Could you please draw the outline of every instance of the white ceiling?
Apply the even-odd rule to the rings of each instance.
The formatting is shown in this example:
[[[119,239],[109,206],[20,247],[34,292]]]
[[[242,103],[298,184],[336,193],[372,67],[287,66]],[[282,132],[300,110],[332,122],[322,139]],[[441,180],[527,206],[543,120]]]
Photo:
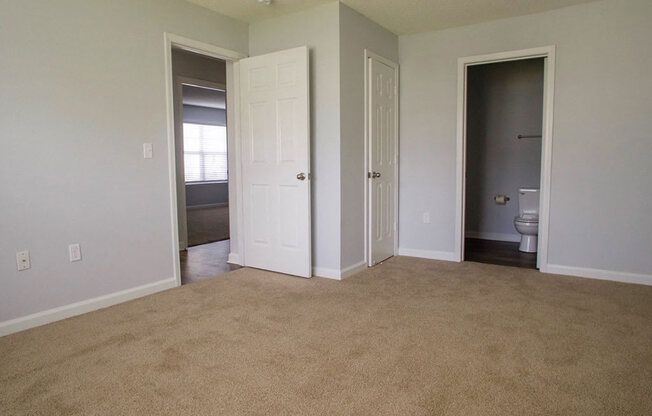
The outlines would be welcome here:
[[[341,0],[345,4],[398,35],[425,32],[477,23],[503,18],[524,15],[592,1],[594,0]],[[267,6],[255,0],[186,0],[243,21],[251,23],[277,16],[311,8],[317,5],[331,2],[334,0],[272,0],[272,4]]]

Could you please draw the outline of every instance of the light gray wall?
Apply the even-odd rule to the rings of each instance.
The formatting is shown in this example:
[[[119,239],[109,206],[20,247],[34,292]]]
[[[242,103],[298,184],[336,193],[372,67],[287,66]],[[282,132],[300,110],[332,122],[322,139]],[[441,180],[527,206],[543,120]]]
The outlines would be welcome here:
[[[364,189],[366,177],[364,170],[364,52],[365,48],[394,62],[398,62],[398,37],[342,3],[340,9],[340,126],[341,142],[340,146],[341,188],[341,265],[343,269],[363,261],[365,257],[364,248],[364,219],[365,215],[364,204],[365,196]]]
[[[517,139],[518,135],[540,135],[542,130],[543,94],[543,58],[525,60],[472,66],[468,68],[467,89],[467,149],[465,229],[469,236],[517,242],[521,237],[514,227],[513,219],[518,213],[518,189],[522,187],[540,187],[541,138]],[[511,199],[506,205],[495,204],[494,195],[505,194]]]
[[[652,37],[652,2],[645,0],[612,0],[595,2],[553,11],[431,33],[400,37],[401,93],[400,247],[445,252],[454,251],[456,147],[457,59],[461,57],[549,45],[557,45],[552,161],[549,264],[646,274],[652,274],[652,222],[649,217],[652,210],[652,164],[652,93],[650,41]],[[423,211],[431,211],[432,224],[423,224],[421,220]]]
[[[247,25],[179,0],[59,0],[32,0],[29,5],[22,1],[3,1],[0,5],[0,151],[0,210],[0,322],[41,311],[167,279],[173,277],[170,195],[168,165],[163,33],[169,32],[246,53],[248,49]],[[15,253],[23,248],[31,251],[32,269],[22,272],[16,272]],[[76,263],[68,262],[68,243],[81,243],[83,261]],[[153,142],[155,158],[145,160],[142,156],[143,142]]]
[[[267,20],[249,25],[249,48],[251,56],[306,45],[310,48],[310,82],[312,183],[313,257],[313,267],[334,270],[340,270],[340,146],[339,27],[339,3],[333,2],[305,11]]]

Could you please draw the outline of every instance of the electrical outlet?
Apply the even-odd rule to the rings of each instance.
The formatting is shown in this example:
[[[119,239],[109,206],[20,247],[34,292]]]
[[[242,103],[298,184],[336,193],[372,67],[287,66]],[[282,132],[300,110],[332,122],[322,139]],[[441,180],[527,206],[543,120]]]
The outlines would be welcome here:
[[[153,144],[151,143],[143,143],[143,156],[145,159],[149,159],[153,158]]]
[[[430,213],[428,212],[424,212],[423,214],[423,218],[422,220],[424,224],[430,224]]]
[[[23,271],[31,268],[31,264],[29,251],[28,250],[24,250],[16,253],[16,257],[17,269],[19,271]]]
[[[79,243],[69,244],[69,256],[70,262],[74,262],[81,261],[81,251]]]

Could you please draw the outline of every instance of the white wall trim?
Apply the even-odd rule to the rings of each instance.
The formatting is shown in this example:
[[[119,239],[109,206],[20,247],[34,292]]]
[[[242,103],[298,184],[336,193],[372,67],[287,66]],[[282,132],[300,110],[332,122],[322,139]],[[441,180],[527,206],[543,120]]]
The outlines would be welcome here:
[[[548,259],[548,244],[550,197],[550,181],[552,165],[553,116],[554,102],[555,57],[555,45],[535,48],[458,58],[457,113],[456,186],[455,250],[456,261],[463,261],[464,245],[465,176],[466,168],[466,101],[467,67],[472,65],[528,59],[540,57],[546,58],[544,65],[544,106],[542,128],[541,180],[540,189],[539,240],[537,264],[542,271],[546,268]]]
[[[399,248],[398,253],[401,256],[413,257],[429,259],[435,260],[452,261],[458,261],[456,252],[435,251],[427,250],[416,249],[406,248]]]
[[[329,279],[340,280],[342,279],[340,270],[320,267],[314,267],[312,268],[313,276],[316,277],[327,278]]]
[[[232,264],[239,265],[243,265],[241,261],[241,259],[238,253],[236,253],[230,252],[228,256],[227,263]]]
[[[223,202],[219,203],[208,204],[192,205],[187,205],[186,208],[188,210],[195,210],[208,208],[212,208],[228,206],[230,204],[227,202]]]
[[[177,285],[176,277],[167,279],[110,294],[94,298],[47,310],[11,320],[0,322],[0,336],[6,335],[64,319],[107,307],[176,287]]]
[[[364,181],[364,192],[365,196],[364,201],[364,252],[365,260],[370,268],[372,262],[370,238],[371,229],[370,225],[370,197],[369,180],[368,176],[370,160],[370,131],[369,127],[370,121],[369,108],[370,104],[369,77],[370,66],[369,59],[374,59],[395,69],[396,100],[395,103],[395,154],[396,159],[394,177],[395,184],[394,189],[394,220],[395,224],[394,237],[394,255],[398,254],[398,229],[399,203],[398,199],[399,195],[399,174],[400,128],[399,124],[400,120],[400,104],[399,100],[400,88],[400,65],[365,48],[364,51],[364,163],[364,169],[363,173]]]
[[[355,264],[342,269],[340,274],[342,279],[344,279],[352,276],[358,273],[367,269],[368,267],[367,262],[364,260]]]
[[[181,49],[220,59],[226,61],[227,81],[227,101],[234,103],[232,111],[227,112],[228,121],[227,122],[228,136],[234,138],[235,142],[239,144],[237,127],[238,121],[238,112],[237,103],[230,99],[237,95],[238,82],[229,74],[234,75],[234,68],[239,60],[247,56],[238,52],[166,32],[164,36],[164,56],[167,128],[168,136],[168,162],[170,194],[172,241],[173,275],[177,283],[177,287],[181,285],[180,259],[179,252],[181,245],[179,238],[179,227],[177,203],[177,184],[175,134],[174,105],[174,82],[172,66],[172,46],[177,47]],[[241,234],[242,228],[238,227],[235,233],[231,229],[231,234],[238,241],[238,249],[244,256]],[[229,199],[238,201],[239,189],[229,186]],[[238,161],[240,155],[238,146],[235,146],[233,157],[236,161],[236,166],[240,167]],[[241,204],[238,203],[235,209],[239,224],[241,216]],[[236,168],[235,179],[238,185],[241,176],[240,172]],[[232,198],[231,192],[236,191],[236,198]]]
[[[358,273],[367,269],[368,267],[366,259],[340,270],[336,269],[317,267],[313,267],[313,276],[318,277],[327,278],[337,280],[341,280],[352,276]]]
[[[596,279],[614,281],[618,282],[640,284],[652,286],[652,275],[648,274],[643,274],[597,269],[577,267],[552,264],[548,264],[545,271],[546,273],[572,276]]]
[[[520,242],[521,238],[520,234],[499,233],[470,231],[465,231],[465,238],[471,238],[496,241],[516,242]]]

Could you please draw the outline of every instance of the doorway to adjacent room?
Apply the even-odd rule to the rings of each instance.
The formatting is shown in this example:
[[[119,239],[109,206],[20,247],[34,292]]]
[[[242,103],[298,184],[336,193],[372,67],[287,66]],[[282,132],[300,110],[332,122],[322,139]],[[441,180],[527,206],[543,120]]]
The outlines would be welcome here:
[[[545,270],[547,263],[552,134],[552,105],[554,89],[554,46],[464,58],[459,59],[458,84],[458,146],[456,254],[460,261],[465,260]]]
[[[229,159],[227,125],[227,102],[226,61],[192,52],[172,48],[172,65],[174,81],[175,132],[177,171],[177,201],[179,222],[181,283],[185,284],[221,274],[240,267],[228,263],[230,248],[229,204]]]

